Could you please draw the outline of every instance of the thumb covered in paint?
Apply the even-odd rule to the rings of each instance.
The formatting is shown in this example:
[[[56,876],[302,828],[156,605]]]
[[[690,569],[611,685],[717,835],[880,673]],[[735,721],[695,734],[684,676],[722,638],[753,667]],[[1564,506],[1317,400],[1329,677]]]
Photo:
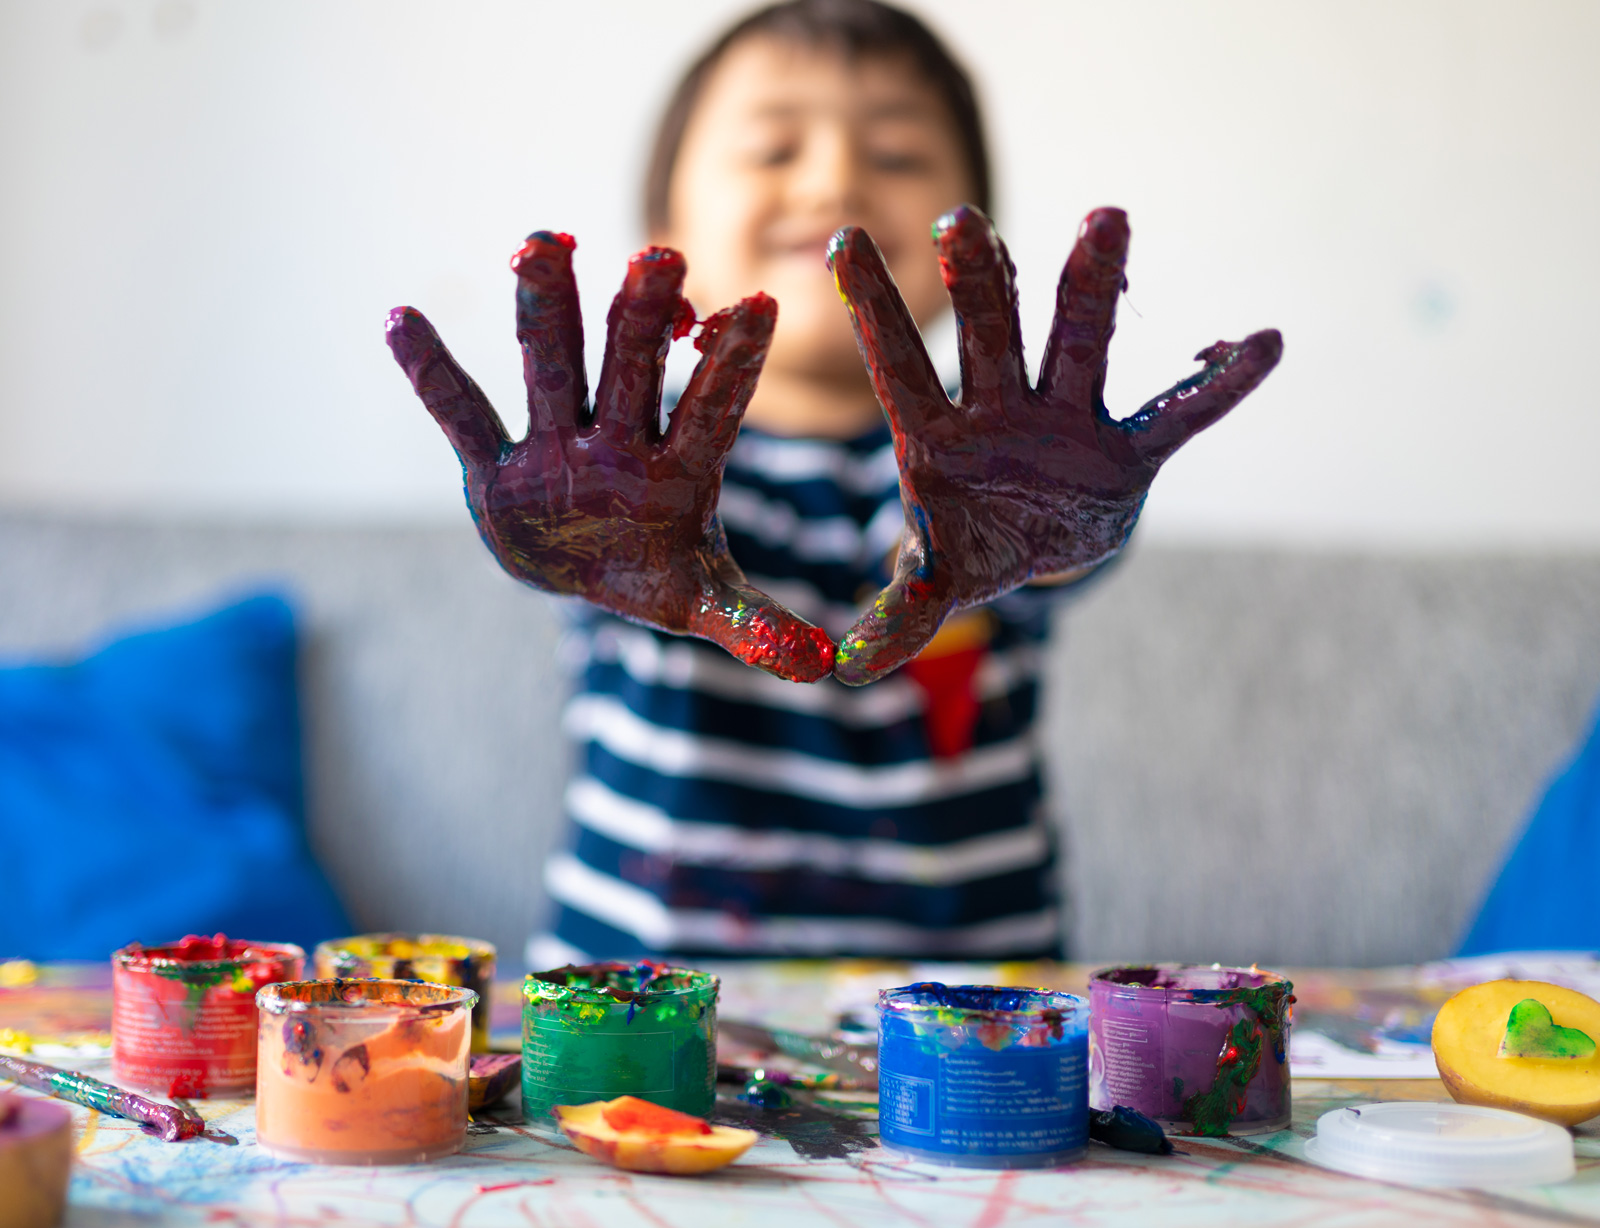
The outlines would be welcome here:
[[[496,465],[510,442],[501,421],[483,392],[454,359],[431,324],[417,309],[405,305],[389,312],[385,337],[392,353],[411,383],[414,391],[442,429],[464,464],[472,468]]]
[[[690,633],[719,645],[743,663],[789,681],[810,683],[823,679],[833,671],[835,647],[827,632],[803,619],[749,584],[730,557],[724,553],[722,567],[709,579],[700,606],[691,619]]]

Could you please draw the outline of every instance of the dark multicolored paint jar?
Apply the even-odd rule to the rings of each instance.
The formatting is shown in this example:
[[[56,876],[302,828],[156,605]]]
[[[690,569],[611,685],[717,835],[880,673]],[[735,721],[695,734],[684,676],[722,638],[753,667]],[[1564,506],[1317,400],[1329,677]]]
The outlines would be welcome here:
[[[1264,1133],[1288,1128],[1291,1112],[1288,1053],[1292,998],[1292,982],[1279,974],[1251,968],[1193,965],[1104,968],[1091,976],[1090,1103],[1098,1111],[1124,1104],[1156,1120],[1170,1134],[1214,1136]]]
[[[1081,1157],[1088,1143],[1087,1052],[1088,1004],[1078,996],[1049,990],[985,986],[949,986],[931,981],[879,992],[879,1131],[882,1144],[913,1158],[946,1165],[992,1168],[1047,1167]]]
[[[612,962],[566,967],[528,975],[524,985],[522,1087],[523,1114],[529,1120],[546,1116],[554,1105],[575,1105],[629,1095],[700,1117],[711,1113],[715,1101],[717,976],[646,961],[635,964]]]
[[[319,978],[373,978],[407,980],[469,988],[478,996],[473,1013],[473,1053],[489,1053],[490,997],[496,966],[496,948],[488,942],[464,937],[430,934],[374,933],[321,942],[314,951],[314,975]]]
[[[211,937],[189,936],[178,942],[154,946],[131,944],[113,954],[112,1071],[118,1082],[139,1090],[189,1098],[248,1096],[255,1087],[257,1013],[255,995],[264,985],[300,978],[306,954],[299,946],[231,940],[220,934]]]

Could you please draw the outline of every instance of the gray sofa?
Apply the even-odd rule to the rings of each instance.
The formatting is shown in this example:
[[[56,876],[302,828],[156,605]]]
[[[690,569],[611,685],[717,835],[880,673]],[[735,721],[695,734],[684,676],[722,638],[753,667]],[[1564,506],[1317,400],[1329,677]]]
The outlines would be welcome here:
[[[1449,953],[1537,790],[1570,750],[1600,692],[1600,556],[1386,557],[1139,546],[1117,572],[1062,612],[1043,735],[1065,847],[1070,953],[1086,960],[1152,958],[1364,965],[1425,959]],[[0,518],[0,653],[72,654],[115,623],[167,620],[230,593],[271,584],[297,593],[308,633],[304,667],[312,840],[361,926],[462,931],[495,940],[512,967],[543,906],[539,866],[558,830],[567,753],[557,724],[564,684],[559,620],[552,601],[505,578],[476,539],[465,514],[453,529],[332,529],[89,521],[11,514]]]

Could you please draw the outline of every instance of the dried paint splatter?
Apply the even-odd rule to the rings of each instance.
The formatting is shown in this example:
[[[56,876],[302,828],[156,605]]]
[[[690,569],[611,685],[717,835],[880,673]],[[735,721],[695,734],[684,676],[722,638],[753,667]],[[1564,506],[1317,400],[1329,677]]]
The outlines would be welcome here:
[[[788,1143],[797,1156],[807,1160],[846,1159],[879,1146],[869,1123],[842,1110],[824,1107],[809,1101],[802,1095],[794,1095],[785,1107],[765,1108],[731,1098],[719,1098],[712,1124],[756,1130],[765,1136],[780,1139]]]

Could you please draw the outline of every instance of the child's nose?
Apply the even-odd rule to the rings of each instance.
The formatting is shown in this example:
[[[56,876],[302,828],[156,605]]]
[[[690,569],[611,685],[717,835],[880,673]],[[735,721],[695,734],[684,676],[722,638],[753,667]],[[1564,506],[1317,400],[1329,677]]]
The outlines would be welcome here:
[[[853,217],[860,205],[861,173],[855,144],[846,124],[827,122],[812,125],[807,132],[800,156],[795,162],[789,185],[790,205],[796,208],[841,219]]]

